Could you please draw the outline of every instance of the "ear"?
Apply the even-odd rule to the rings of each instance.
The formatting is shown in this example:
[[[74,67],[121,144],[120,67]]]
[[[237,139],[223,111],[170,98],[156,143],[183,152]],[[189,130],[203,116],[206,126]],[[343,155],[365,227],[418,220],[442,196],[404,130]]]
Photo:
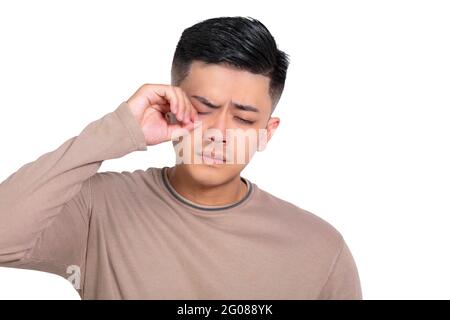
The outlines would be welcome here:
[[[266,134],[260,134],[258,137],[258,146],[257,151],[262,151],[265,149],[268,142],[274,134],[280,123],[280,119],[277,117],[270,117],[270,118],[265,129]]]

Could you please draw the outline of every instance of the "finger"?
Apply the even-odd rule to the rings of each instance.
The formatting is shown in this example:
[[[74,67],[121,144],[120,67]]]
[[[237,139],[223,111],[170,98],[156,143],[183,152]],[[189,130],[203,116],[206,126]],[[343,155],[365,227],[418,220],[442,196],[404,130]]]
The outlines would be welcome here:
[[[185,94],[187,102],[190,107],[190,117],[192,122],[198,121],[198,114],[196,109],[193,105],[187,94]]]
[[[178,89],[176,87],[172,87],[172,89],[174,93],[177,97],[178,105],[178,109],[176,115],[177,120],[181,122],[183,122],[184,117],[185,107],[184,100]]]
[[[175,115],[179,112],[180,108],[180,100],[178,96],[172,86],[168,86],[166,89],[167,94],[171,97],[172,97],[172,101],[170,101],[171,107],[171,112],[175,114]]]
[[[184,100],[185,108],[184,123],[189,123],[191,120],[191,108],[190,103],[189,103],[185,93],[183,92],[181,92],[182,95]]]
[[[185,129],[189,131],[193,130],[200,126],[202,124],[199,122],[195,122],[197,123],[192,122],[189,122],[181,127],[183,128],[181,129]]]
[[[178,99],[176,94],[171,90],[171,86],[167,85],[150,85],[148,84],[143,87],[144,92],[147,97],[153,97],[153,101],[150,101],[151,104],[160,105],[169,105],[169,109],[172,113],[176,113],[178,110]],[[155,96],[160,98],[155,100]]]
[[[193,122],[189,122],[186,124],[172,124],[168,125],[168,127],[169,139],[187,134],[191,131],[195,129],[200,126],[200,122],[195,123]]]
[[[180,100],[183,105],[183,111],[181,115],[182,119],[181,121],[182,123],[186,123],[189,122],[188,115],[190,111],[189,112],[189,107],[187,104],[185,96],[182,89],[178,87],[176,87],[176,90]]]
[[[187,92],[182,91],[182,92],[184,99],[186,107],[185,116],[185,117],[187,120],[187,122],[191,122],[190,121],[194,122],[194,120],[192,116],[193,114],[193,108],[192,104],[189,99],[186,93]]]

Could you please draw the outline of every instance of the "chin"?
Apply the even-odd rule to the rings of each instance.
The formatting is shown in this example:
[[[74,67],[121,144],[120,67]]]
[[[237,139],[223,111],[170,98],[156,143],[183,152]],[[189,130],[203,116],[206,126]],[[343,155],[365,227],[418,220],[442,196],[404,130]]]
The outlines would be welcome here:
[[[188,174],[192,179],[203,185],[208,186],[213,186],[225,183],[240,173],[243,168],[237,167],[236,165],[218,164],[181,164],[177,166],[182,167],[184,173]]]

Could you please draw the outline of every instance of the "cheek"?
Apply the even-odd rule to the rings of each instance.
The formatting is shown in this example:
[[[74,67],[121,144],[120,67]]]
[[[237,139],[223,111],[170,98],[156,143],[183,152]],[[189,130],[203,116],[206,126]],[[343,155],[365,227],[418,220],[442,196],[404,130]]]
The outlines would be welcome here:
[[[245,135],[237,135],[231,138],[227,144],[226,148],[227,148],[228,157],[233,164],[245,164],[249,162],[258,149],[258,141],[257,130],[253,130],[249,129],[247,130]],[[250,130],[253,133],[249,133]]]

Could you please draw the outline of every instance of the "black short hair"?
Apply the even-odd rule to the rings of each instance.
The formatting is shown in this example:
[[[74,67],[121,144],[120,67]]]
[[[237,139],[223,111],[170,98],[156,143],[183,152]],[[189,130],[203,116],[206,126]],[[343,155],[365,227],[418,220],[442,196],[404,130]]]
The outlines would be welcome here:
[[[204,20],[184,30],[178,43],[174,54],[171,73],[172,85],[179,86],[188,74],[192,61],[197,60],[213,64],[221,64],[258,74],[264,75],[270,78],[270,85],[269,94],[272,100],[272,111],[280,99],[284,86],[289,60],[289,55],[278,49],[275,40],[267,28],[259,20],[249,17],[238,17],[220,17]]]

